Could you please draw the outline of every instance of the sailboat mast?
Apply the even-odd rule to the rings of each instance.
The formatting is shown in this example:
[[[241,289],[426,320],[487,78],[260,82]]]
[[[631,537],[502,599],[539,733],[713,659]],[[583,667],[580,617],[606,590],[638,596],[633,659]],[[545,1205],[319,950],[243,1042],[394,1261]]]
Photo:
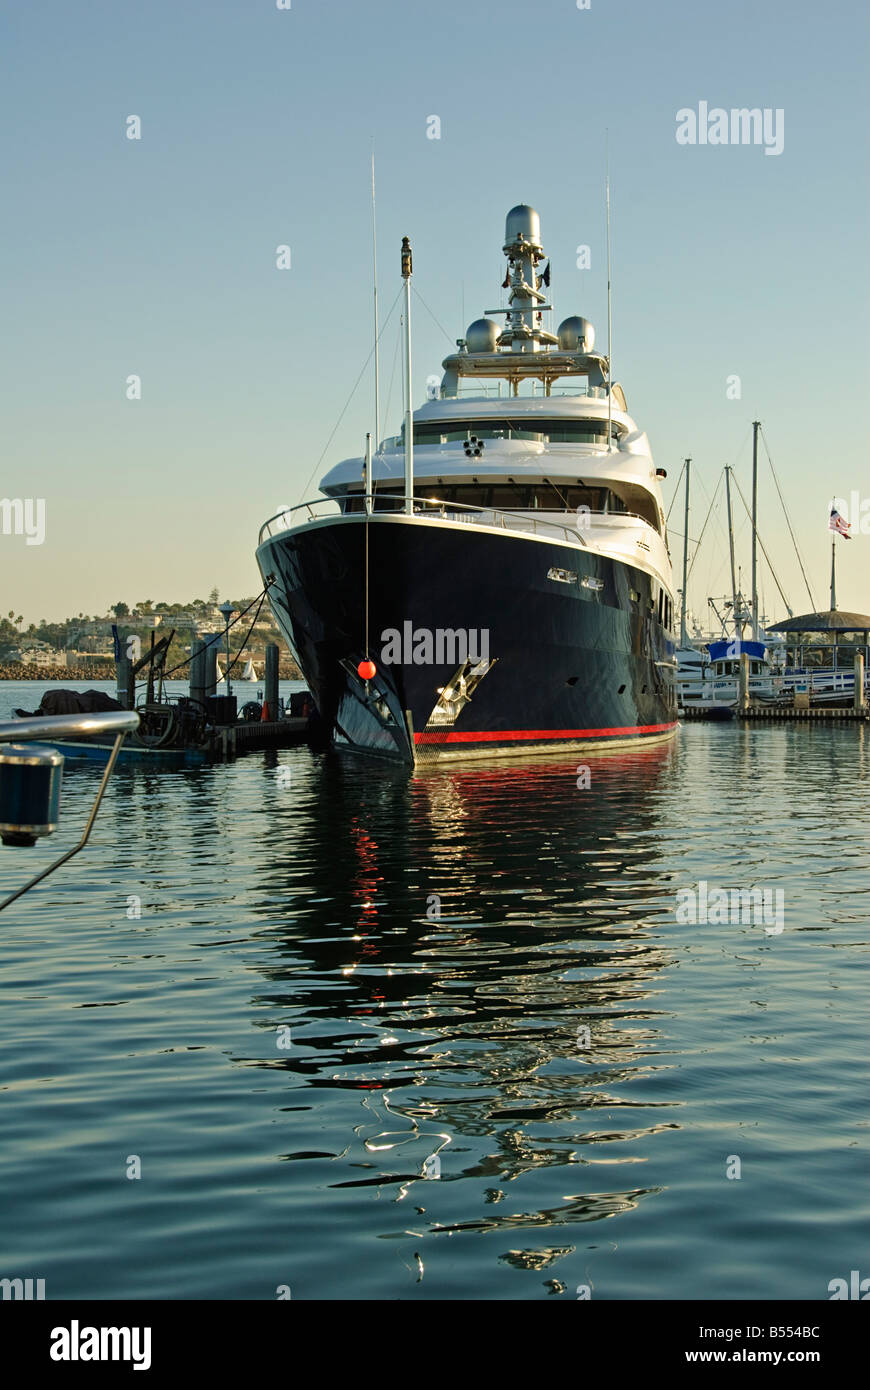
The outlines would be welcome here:
[[[753,424],[752,504],[752,540],[751,559],[752,619],[752,640],[758,641],[759,626],[758,621],[757,559],[757,516],[758,434],[760,427],[760,421],[755,420]]]
[[[682,582],[681,625],[681,648],[685,648],[687,644],[687,599],[688,547],[689,506],[691,458],[686,458],[685,462],[686,482],[685,489],[684,536]]]
[[[734,623],[735,637],[742,638],[743,623],[738,613],[738,598],[735,565],[735,556],[730,483],[730,466],[725,464],[727,510],[732,598],[732,615]]]

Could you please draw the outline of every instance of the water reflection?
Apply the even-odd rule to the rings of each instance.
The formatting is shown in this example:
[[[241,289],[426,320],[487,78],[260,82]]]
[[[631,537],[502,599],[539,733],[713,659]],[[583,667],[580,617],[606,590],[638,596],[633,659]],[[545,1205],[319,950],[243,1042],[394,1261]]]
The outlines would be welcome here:
[[[313,758],[302,748],[187,772],[116,769],[88,851],[22,901],[4,924],[4,1246],[10,1271],[38,1269],[58,1297],[269,1298],[284,1283],[299,1297],[533,1298],[594,1287],[594,1297],[825,1298],[832,1273],[859,1267],[868,1207],[862,1169],[866,1015],[860,984],[870,916],[866,728],[691,725],[674,745],[588,759],[591,786],[578,789],[576,764],[535,762],[441,768],[410,778],[352,759]],[[749,925],[688,930],[674,922],[676,891],[704,879],[722,887],[750,881],[785,890],[785,932],[773,938]],[[75,841],[91,804],[99,769],[68,768],[59,840],[27,851],[30,872]],[[144,1202],[118,1177],[118,1153],[145,1155]],[[24,869],[14,854],[0,866],[10,892]],[[727,1181],[726,1158],[744,1158],[744,1182]]]
[[[332,1150],[351,1171],[332,1177],[330,1187],[373,1187],[421,1202],[433,1193],[424,1166],[437,1154],[441,1186],[475,1180],[471,1215],[464,1200],[455,1221],[431,1221],[430,1232],[569,1225],[629,1212],[653,1187],[614,1188],[590,1168],[645,1161],[640,1150],[650,1136],[678,1126],[676,1101],[652,1094],[655,1075],[668,1067],[656,993],[673,959],[657,928],[657,917],[673,913],[673,886],[659,859],[658,794],[673,775],[674,747],[662,745],[587,758],[591,785],[580,790],[576,760],[434,770],[411,777],[346,756],[326,758],[290,801],[273,806],[273,828],[259,858],[257,916],[269,929],[269,950],[258,966],[268,984],[252,1001],[263,1029],[292,1023],[293,1048],[272,1058],[246,1058],[248,1065],[285,1070],[303,1092],[361,1093],[364,1117]],[[558,1202],[521,1211],[487,1212],[513,1182],[547,1168],[562,1174]],[[540,1251],[517,1259],[545,1260]]]

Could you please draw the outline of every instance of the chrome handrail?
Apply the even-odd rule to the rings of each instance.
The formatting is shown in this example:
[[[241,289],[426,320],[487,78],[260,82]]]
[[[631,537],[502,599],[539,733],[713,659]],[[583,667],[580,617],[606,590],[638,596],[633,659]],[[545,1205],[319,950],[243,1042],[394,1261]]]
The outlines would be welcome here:
[[[18,720],[0,722],[0,743],[25,741],[49,738],[63,738],[104,733],[109,734],[128,733],[139,727],[139,715],[134,711],[111,711],[89,715],[32,716]]]
[[[455,520],[479,521],[479,524],[516,530],[531,529],[532,533],[539,534],[539,527],[548,532],[560,533],[573,544],[589,547],[582,534],[583,527],[572,528],[550,521],[539,521],[525,512],[504,511],[500,509],[414,497],[414,515],[420,515],[428,509],[446,519],[448,513],[455,514]],[[260,528],[258,544],[280,532],[292,529],[293,523],[286,523],[272,530],[273,523],[303,511],[307,512],[310,520],[323,519],[314,509],[323,506],[338,507],[338,499],[330,497],[313,499],[282,510],[268,519]],[[371,504],[388,496],[400,504],[402,499],[400,494],[353,494],[354,499],[369,504],[363,512],[348,513],[340,510],[332,513],[337,519],[351,517],[358,520],[374,511]],[[623,520],[637,520],[649,526],[644,517],[627,512],[614,513],[589,512],[582,515],[606,517]],[[393,511],[378,510],[375,514],[379,517],[406,514],[398,504]]]
[[[85,715],[30,717],[15,721],[0,721],[0,742],[30,741],[42,738],[60,738],[83,734],[104,733],[115,734],[115,739],[96,796],[80,840],[71,848],[0,903],[0,911],[12,904],[82,850],[87,843],[108,783],[127,733],[139,726],[139,716],[136,712],[123,710]]]

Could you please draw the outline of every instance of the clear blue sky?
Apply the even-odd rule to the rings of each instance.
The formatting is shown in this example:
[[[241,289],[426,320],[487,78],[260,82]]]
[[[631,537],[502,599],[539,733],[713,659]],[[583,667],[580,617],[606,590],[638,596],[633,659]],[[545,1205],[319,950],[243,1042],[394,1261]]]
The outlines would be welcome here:
[[[375,142],[381,303],[385,311],[399,287],[400,237],[412,237],[416,287],[453,340],[498,297],[504,212],[521,200],[539,208],[558,317],[583,312],[606,343],[602,194],[605,127],[609,133],[613,201],[614,369],[671,485],[688,453],[697,478],[694,536],[726,460],[748,490],[750,420],[761,417],[821,606],[827,606],[829,496],[870,495],[865,419],[868,394],[868,18],[854,1],[595,0],[582,12],[573,0],[441,0],[433,6],[392,0],[297,0],[284,12],[271,0],[151,0],[146,4],[48,2],[2,8],[3,213],[0,496],[46,498],[47,534],[42,547],[0,535],[0,605],[32,620],[103,611],[110,602],[256,593],[260,583],[253,556],[259,524],[282,504],[298,500],[371,346],[369,159]],[[676,144],[676,111],[698,106],[784,108],[784,151]],[[797,613],[809,608],[768,472],[761,483],[762,533]],[[840,545],[839,606],[870,610],[870,534]],[[360,450],[373,413],[367,373],[306,495],[334,461]],[[415,396],[418,403],[449,344],[418,301],[415,316]],[[727,586],[721,525],[712,523],[689,590],[696,608]],[[385,399],[397,336],[391,324],[382,355]],[[385,432],[399,427],[398,367]],[[771,616],[784,612],[767,575],[763,599]],[[292,270],[275,269],[277,245],[292,246]],[[125,380],[141,375],[142,401],[125,400]],[[592,270],[576,270],[575,248],[592,246]],[[741,376],[742,400],[726,400],[728,375]],[[127,116],[142,118],[142,140],[126,139]],[[427,116],[441,117],[441,140],[426,139]],[[748,529],[742,522],[737,543],[748,567]]]

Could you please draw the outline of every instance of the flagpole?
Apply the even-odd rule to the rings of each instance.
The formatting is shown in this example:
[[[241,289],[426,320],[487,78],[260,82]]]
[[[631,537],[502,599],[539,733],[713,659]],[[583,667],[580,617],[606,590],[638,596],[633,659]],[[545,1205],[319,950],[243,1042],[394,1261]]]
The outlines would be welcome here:
[[[831,612],[836,611],[836,590],[835,569],[836,539],[835,534],[832,539],[831,573],[830,602]]]

